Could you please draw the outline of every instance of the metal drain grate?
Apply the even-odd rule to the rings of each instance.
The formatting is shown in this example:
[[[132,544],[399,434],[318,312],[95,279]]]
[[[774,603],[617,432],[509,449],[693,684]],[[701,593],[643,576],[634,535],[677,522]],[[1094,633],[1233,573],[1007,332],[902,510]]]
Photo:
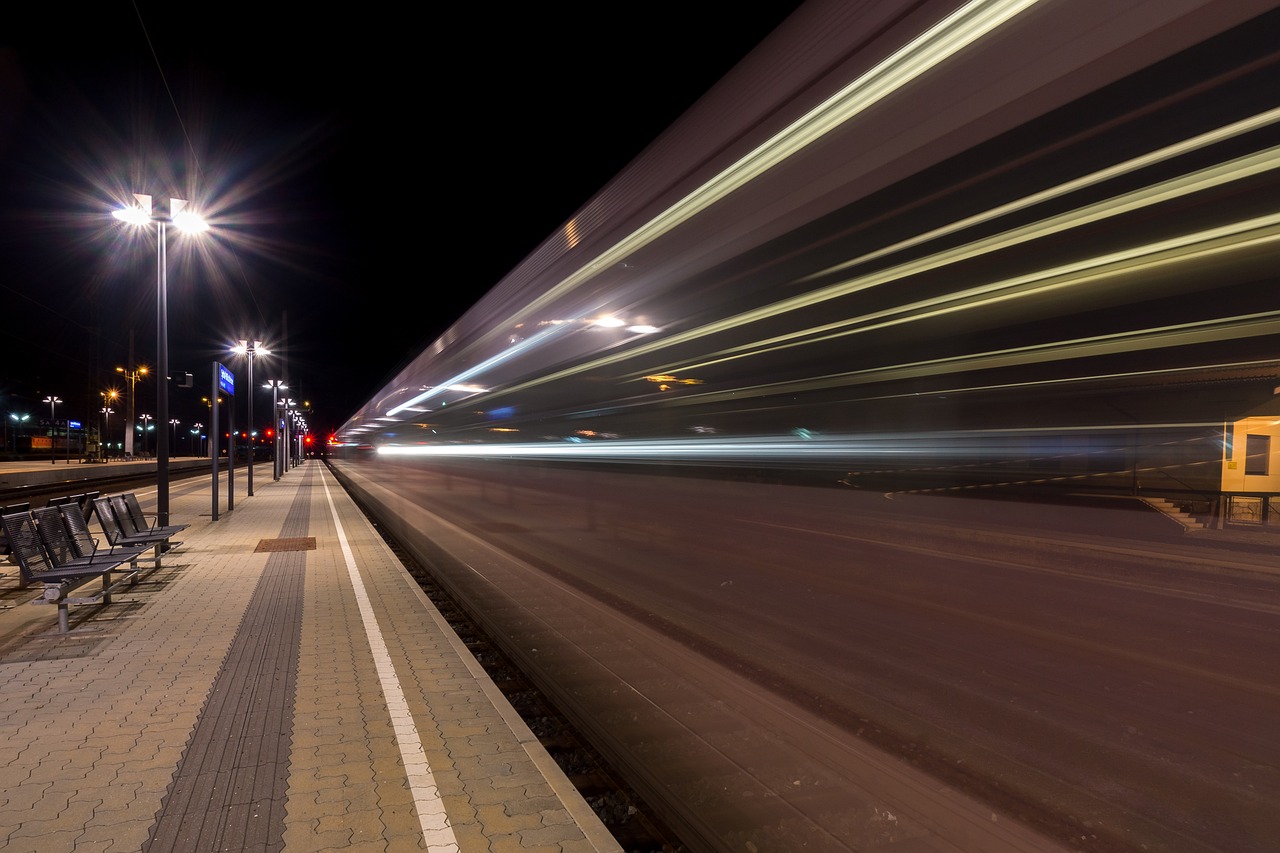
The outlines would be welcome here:
[[[316,550],[316,537],[295,537],[291,538],[261,539],[255,548],[255,552],[271,552]]]

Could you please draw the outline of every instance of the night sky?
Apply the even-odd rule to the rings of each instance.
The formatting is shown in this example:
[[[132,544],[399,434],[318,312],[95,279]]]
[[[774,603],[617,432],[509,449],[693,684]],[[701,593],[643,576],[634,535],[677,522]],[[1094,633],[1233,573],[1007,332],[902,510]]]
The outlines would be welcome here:
[[[37,401],[52,393],[67,401],[58,418],[96,416],[104,387],[124,388],[114,369],[127,363],[133,338],[133,364],[155,365],[155,240],[115,222],[109,211],[135,191],[192,198],[215,225],[196,256],[187,238],[170,238],[168,267],[170,373],[193,372],[197,387],[170,393],[171,417],[196,420],[215,359],[241,372],[243,361],[224,354],[227,342],[255,335],[285,358],[255,364],[255,382],[285,372],[298,395],[312,403],[315,430],[333,429],[374,393],[397,367],[437,337],[800,4],[791,1],[755,5],[647,3],[620,20],[616,8],[598,4],[479,6],[426,12],[324,15],[315,7],[227,3],[193,13],[176,4],[110,2],[74,8],[45,4],[42,11],[26,10],[0,34],[0,293],[5,318],[0,409],[48,416]],[[138,412],[152,410],[154,385],[138,385]]]

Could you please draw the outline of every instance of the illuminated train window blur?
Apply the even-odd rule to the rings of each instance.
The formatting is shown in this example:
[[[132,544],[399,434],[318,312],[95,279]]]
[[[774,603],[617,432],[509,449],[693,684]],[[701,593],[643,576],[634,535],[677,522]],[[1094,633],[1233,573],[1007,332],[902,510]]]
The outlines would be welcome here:
[[[343,424],[327,449],[333,468],[570,715],[695,850],[845,850],[916,841],[922,849],[1261,850],[1280,839],[1280,762],[1276,580],[1265,568],[1280,534],[1280,263],[1280,13],[1275,2],[991,1],[903,3],[809,2]]]

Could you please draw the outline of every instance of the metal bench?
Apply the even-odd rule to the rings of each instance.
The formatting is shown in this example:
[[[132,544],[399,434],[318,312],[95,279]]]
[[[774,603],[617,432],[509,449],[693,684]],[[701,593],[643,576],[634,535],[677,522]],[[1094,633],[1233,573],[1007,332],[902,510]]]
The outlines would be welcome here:
[[[11,514],[20,513],[29,511],[30,507],[29,501],[0,507],[0,516]],[[0,527],[0,556],[9,557],[11,554],[7,536],[4,532],[2,527]],[[19,576],[19,588],[25,588],[26,582]],[[8,573],[0,573],[0,577],[5,577]]]
[[[109,544],[114,547],[145,546],[155,549],[153,559],[156,568],[160,568],[162,551],[167,548],[174,548],[181,544],[170,541],[172,537],[167,533],[149,534],[139,534],[131,521],[121,520],[113,508],[111,497],[99,497],[92,501],[93,508]],[[128,518],[127,509],[123,515]]]
[[[25,585],[39,583],[43,585],[43,594],[33,604],[57,604],[59,632],[69,632],[68,604],[97,603],[110,604],[112,591],[120,584],[137,580],[137,554],[122,553],[105,556],[76,557],[73,546],[63,546],[60,531],[66,530],[62,514],[58,507],[46,507],[41,510],[3,515],[2,523],[13,554],[19,565]],[[93,595],[72,597],[68,594],[94,578],[101,579],[102,589]],[[49,528],[42,537],[36,513]],[[59,543],[52,552],[45,544],[45,538]],[[112,582],[112,574],[124,574],[122,578]]]
[[[67,531],[71,539],[71,545],[77,556],[109,558],[113,555],[135,555],[140,557],[150,551],[153,546],[145,544],[130,546],[115,546],[108,544],[106,551],[100,550],[98,540],[92,536],[86,515],[78,506],[64,505],[59,508],[63,516]]]
[[[136,535],[145,534],[157,535],[163,533],[172,535],[188,528],[190,524],[171,524],[157,527],[158,516],[154,514],[148,514],[143,511],[135,494],[131,492],[111,498],[112,506],[126,533],[130,533],[122,518],[126,514],[134,527],[132,533]],[[156,520],[148,521],[148,516]],[[124,508],[123,514],[121,510],[122,504]]]

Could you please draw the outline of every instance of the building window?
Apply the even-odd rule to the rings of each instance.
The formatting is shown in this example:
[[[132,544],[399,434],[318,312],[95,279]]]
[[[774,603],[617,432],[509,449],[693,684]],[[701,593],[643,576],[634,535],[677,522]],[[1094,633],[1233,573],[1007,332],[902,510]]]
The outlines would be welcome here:
[[[1245,474],[1251,476],[1267,476],[1269,471],[1270,435],[1246,435],[1246,451]]]

